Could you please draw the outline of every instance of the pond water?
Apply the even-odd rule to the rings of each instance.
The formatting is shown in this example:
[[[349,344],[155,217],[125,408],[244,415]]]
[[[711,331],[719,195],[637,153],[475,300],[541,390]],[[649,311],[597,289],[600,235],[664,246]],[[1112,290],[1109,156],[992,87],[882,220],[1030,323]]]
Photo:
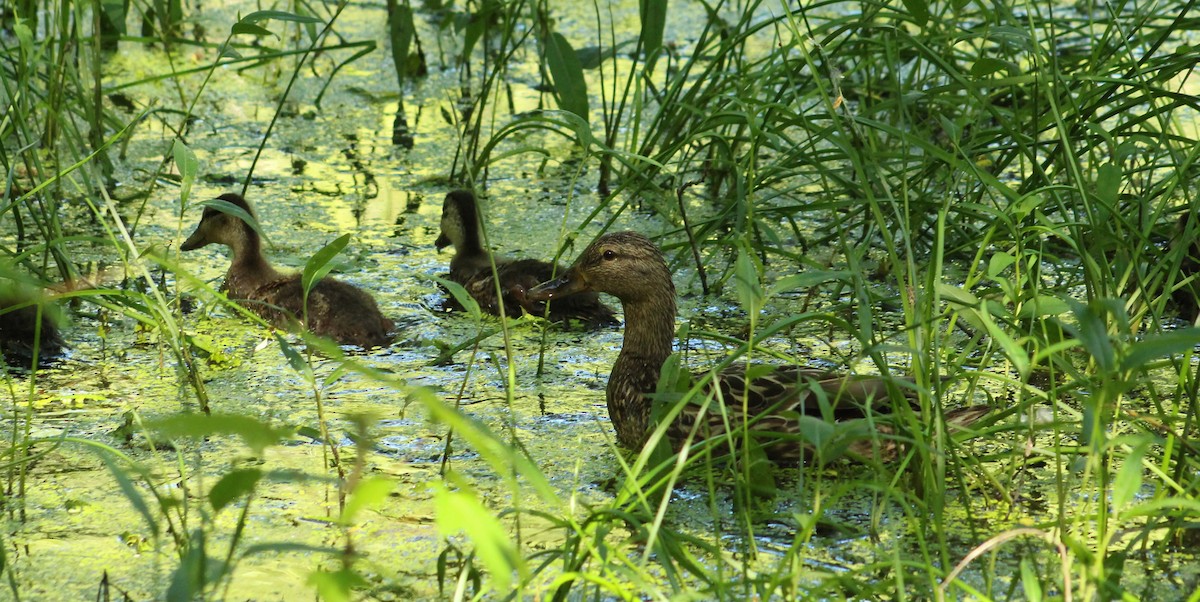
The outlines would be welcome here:
[[[319,394],[290,365],[271,333],[240,319],[201,289],[145,260],[144,266],[195,307],[179,318],[209,354],[197,360],[213,412],[251,416],[300,433],[259,454],[232,436],[180,443],[176,450],[152,449],[130,424],[199,409],[196,397],[157,337],[118,313],[84,305],[73,314],[68,357],[35,375],[7,374],[2,385],[9,429],[28,428],[42,454],[8,490],[21,493],[20,513],[8,516],[8,559],[25,600],[80,599],[105,591],[139,600],[161,598],[177,561],[171,532],[188,532],[209,520],[210,554],[222,554],[235,534],[241,508],[238,504],[203,518],[201,509],[154,535],[95,445],[109,446],[139,463],[164,497],[186,499],[198,509],[208,486],[235,469],[253,468],[305,476],[263,480],[251,502],[240,548],[284,542],[338,550],[352,547],[373,599],[425,599],[439,596],[439,555],[470,549],[466,537],[439,535],[437,493],[448,448],[448,465],[493,509],[521,507],[560,513],[533,494],[515,500],[508,482],[462,439],[447,440],[447,430],[409,393],[424,386],[504,438],[518,442],[570,508],[598,505],[612,499],[611,481],[621,472],[603,399],[607,376],[622,339],[620,327],[591,332],[562,331],[525,318],[510,323],[508,349],[499,333],[435,366],[438,353],[500,323],[442,310],[443,294],[429,278],[446,272],[449,257],[433,249],[459,132],[442,114],[456,111],[460,74],[430,61],[430,74],[403,89],[413,148],[392,144],[392,123],[398,104],[382,5],[354,4],[339,17],[339,29],[376,42],[378,49],[337,73],[319,108],[312,104],[335,64],[328,57],[303,70],[266,145],[247,195],[272,243],[266,253],[279,268],[300,269],[311,253],[344,232],[355,236],[338,261],[337,276],[372,292],[400,332],[393,346],[356,357],[357,362],[403,381],[390,387],[367,375],[338,371],[338,362],[315,358]],[[712,517],[733,517],[734,500],[724,487],[711,500],[704,480],[691,475],[673,495],[668,519],[675,530],[715,541],[730,551],[727,558],[701,558],[703,563],[793,563],[794,579],[817,581],[908,554],[905,507],[874,492],[838,485],[870,478],[870,469],[838,465],[837,469],[780,471],[779,491],[749,528]],[[521,141],[547,150],[549,159],[519,154],[489,167],[485,201],[489,239],[502,254],[548,258],[558,250],[562,224],[582,224],[597,206],[590,169],[568,142],[549,136]],[[196,201],[239,189],[292,70],[287,60],[248,70],[221,67],[201,95],[187,142],[199,160],[201,179],[191,194]],[[198,206],[181,212],[177,187],[159,186],[139,219],[140,201],[112,201],[127,223],[138,219],[135,246],[163,250],[172,263],[216,287],[229,262],[222,247],[180,254],[175,250],[200,217]],[[261,601],[312,597],[311,572],[340,566],[336,556],[299,550],[265,552],[241,557],[223,598]],[[948,558],[957,561],[989,534],[1047,519],[1058,492],[1048,478],[1030,499],[1009,505],[982,497],[950,517]],[[319,396],[330,431],[350,465],[358,457],[363,475],[388,478],[391,493],[347,528],[337,525],[338,493],[320,431]],[[732,295],[702,297],[696,274],[681,262],[674,279],[681,292],[681,320],[710,331],[739,332],[746,323]],[[117,175],[123,190],[141,190],[171,141],[171,131],[152,117],[138,127]],[[125,43],[105,64],[105,81],[114,86],[171,69],[162,51],[136,43]],[[840,366],[856,355],[857,343],[815,329],[769,343],[773,348]],[[580,241],[591,240],[605,222],[657,236],[671,229],[655,217],[611,204],[583,230]],[[530,550],[560,546],[562,531],[525,516],[518,527],[510,513],[501,520]],[[537,107],[538,72],[532,59],[510,69],[516,111]],[[181,91],[166,79],[122,90],[143,107],[167,102]],[[190,17],[205,26],[214,43],[235,19],[233,9],[208,7]],[[685,344],[692,366],[718,362],[729,349],[705,339]],[[823,523],[798,554],[794,545],[799,522],[819,505]],[[418,20],[426,53],[460,44],[450,33],[433,31]],[[176,71],[209,64],[213,50],[176,54]],[[114,263],[110,245],[80,246],[79,256]],[[587,27],[593,17],[564,8],[559,28]],[[775,299],[767,313],[784,316],[811,299]],[[1195,576],[1176,570],[1163,586],[1185,592]],[[180,79],[179,88],[191,99],[205,76],[202,72]],[[976,446],[977,454],[1021,443],[1004,438]],[[986,394],[957,392],[955,404],[984,403]],[[368,446],[354,449],[360,417],[366,417]],[[636,3],[628,2],[613,18],[636,23]],[[67,218],[85,224],[90,209],[75,205]],[[1011,575],[993,565],[972,577],[982,585],[990,571]],[[510,361],[517,386],[505,389]],[[152,493],[135,479],[141,496]]]

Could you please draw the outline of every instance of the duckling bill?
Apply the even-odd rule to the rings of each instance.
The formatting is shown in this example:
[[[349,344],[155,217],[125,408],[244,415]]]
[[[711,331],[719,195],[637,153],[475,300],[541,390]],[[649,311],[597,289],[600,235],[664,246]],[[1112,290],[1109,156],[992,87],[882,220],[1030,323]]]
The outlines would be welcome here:
[[[213,244],[227,245],[233,254],[222,288],[229,296],[277,327],[295,329],[304,316],[303,287],[300,273],[279,273],[263,255],[260,234],[241,217],[207,206],[196,229],[181,246],[182,250],[189,251]],[[308,327],[313,333],[330,338],[339,343],[368,348],[387,345],[391,340],[392,322],[382,315],[373,297],[357,287],[328,276],[319,281],[309,293],[307,311]],[[253,218],[254,213],[248,202],[238,194],[228,193],[217,198],[239,208]]]
[[[477,200],[472,192],[464,190],[449,192],[444,201],[441,222],[441,232],[434,244],[439,251],[448,246],[454,246],[455,254],[450,263],[449,279],[463,286],[484,311],[499,316],[502,302],[507,316],[519,315],[523,312],[539,316],[545,315],[545,302],[530,300],[526,294],[527,290],[563,271],[562,267],[543,261],[531,259],[513,260],[493,255],[483,247]],[[549,320],[556,322],[578,320],[591,328],[617,324],[613,311],[601,301],[596,293],[583,293],[550,305]],[[495,277],[499,279],[499,295],[497,289]],[[461,309],[451,300],[452,308]],[[491,268],[495,261],[495,275]]]
[[[664,362],[672,352],[677,299],[669,268],[659,248],[643,235],[633,232],[617,232],[598,237],[560,278],[532,287],[526,296],[533,301],[559,300],[572,295],[605,292],[620,299],[626,320],[623,345],[614,364],[606,390],[607,408],[620,445],[638,451],[646,444],[651,430],[651,396],[655,391]],[[800,437],[803,416],[823,417],[822,406],[833,409],[831,419],[840,420],[882,415],[892,410],[889,392],[904,388],[902,403],[911,403],[914,396],[908,387],[889,386],[883,377],[851,376],[793,366],[755,366],[749,372],[744,364],[724,368],[709,382],[713,399],[724,399],[726,416],[714,408],[702,414],[699,405],[687,405],[666,431],[676,447],[695,433],[702,439],[724,434],[727,424],[738,426],[747,422],[760,436],[768,455],[777,462],[788,463],[802,461],[810,451]],[[853,455],[890,459],[900,451],[895,438],[867,436],[846,446]],[[948,425],[962,427],[988,414],[988,406],[970,406],[944,412]],[[891,427],[876,423],[878,434],[891,435]]]

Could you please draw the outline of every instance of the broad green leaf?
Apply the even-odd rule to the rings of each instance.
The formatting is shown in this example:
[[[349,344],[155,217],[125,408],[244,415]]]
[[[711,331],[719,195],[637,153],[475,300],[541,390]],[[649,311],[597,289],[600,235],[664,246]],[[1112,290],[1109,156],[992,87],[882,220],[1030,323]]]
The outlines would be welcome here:
[[[822,449],[836,437],[836,426],[819,417],[806,414],[797,414],[793,417],[797,423],[798,431],[804,442],[816,449]]]
[[[35,48],[32,31],[22,20],[18,20],[12,25],[13,31],[18,40],[18,44],[22,52],[24,61],[28,64],[36,62],[33,56]]]
[[[1033,317],[1059,316],[1070,311],[1070,306],[1060,297],[1049,295],[1037,295],[1032,301],[1032,303],[1027,303],[1025,307],[1030,308]]]
[[[474,319],[479,321],[482,317],[482,312],[477,302],[466,290],[461,284],[450,280],[438,277],[431,277],[437,282],[444,287],[451,295],[470,315]]]
[[[181,183],[180,196],[183,208],[187,206],[190,198],[190,193],[198,172],[198,162],[193,152],[180,140],[175,140],[172,150],[174,161],[181,177]]]
[[[1200,328],[1189,327],[1184,329],[1148,335],[1144,339],[1131,344],[1120,363],[1120,371],[1127,371],[1144,367],[1152,361],[1159,358],[1183,353],[1194,350],[1196,346],[1200,344]]]
[[[212,436],[237,436],[257,454],[261,454],[264,449],[279,442],[289,431],[282,429],[276,429],[252,417],[230,414],[218,414],[208,415],[188,413],[146,422],[146,426],[161,437],[169,439],[190,439],[199,440]]]
[[[462,56],[464,60],[469,59],[478,40],[482,38],[492,14],[493,7],[499,3],[484,3],[484,8],[481,12],[468,15],[463,14],[459,16],[458,24],[463,31]]]
[[[612,59],[621,48],[628,46],[630,42],[627,41],[619,43],[614,47],[607,47],[591,46],[578,49],[576,53],[583,69],[590,70],[598,68],[603,61]]]
[[[300,23],[324,23],[321,19],[311,16],[276,10],[261,10],[249,14],[239,20],[238,23],[257,23],[266,20],[271,20],[288,21]]]
[[[360,480],[347,500],[339,522],[344,525],[352,525],[359,514],[362,510],[378,506],[386,498],[395,485],[391,480],[381,477],[371,477]]]
[[[495,585],[496,591],[506,593],[510,590],[513,574],[524,574],[524,564],[521,556],[504,527],[491,511],[482,505],[472,491],[466,490],[452,490],[441,484],[436,486],[437,525],[439,532],[446,537],[464,532],[474,545],[476,555],[488,570]]]
[[[285,340],[282,335],[277,332],[273,334],[280,346],[281,351],[284,355],[290,366],[298,374],[304,376],[306,381],[311,379],[311,368],[300,353]]]
[[[206,544],[207,538],[203,529],[196,528],[189,536],[187,550],[171,577],[165,598],[169,602],[189,602],[201,598],[207,576],[222,574],[221,561],[206,554]]]
[[[127,31],[126,22],[128,0],[101,0],[100,4],[114,32],[119,35],[124,35]]]
[[[1040,602],[1043,598],[1043,594],[1040,581],[1029,558],[1021,558],[1020,564],[1021,582],[1025,595],[1025,599],[1029,602]]]
[[[1007,268],[1016,262],[1016,258],[1007,252],[999,252],[991,256],[988,264],[987,273],[988,277],[993,279]]]
[[[1111,498],[1112,509],[1119,516],[1123,509],[1133,501],[1137,493],[1141,489],[1143,478],[1143,464],[1142,460],[1150,443],[1150,440],[1143,440],[1136,444],[1125,457],[1113,480]]]
[[[585,122],[589,122],[589,103],[586,82],[578,56],[565,38],[559,33],[553,32],[545,39],[544,58],[554,84],[556,97],[560,108],[581,117]]]
[[[239,23],[232,24],[231,31],[232,35],[251,35],[259,37],[274,36],[277,34],[261,26],[251,23]]]
[[[984,78],[999,72],[1004,71],[1006,75],[1012,71],[1010,62],[990,57],[981,57],[973,63],[970,70],[970,75],[975,78]]]
[[[980,322],[991,337],[1001,348],[1006,356],[1023,379],[1028,376],[1031,364],[1030,359],[1024,348],[997,324],[993,320],[987,311],[976,312]]]
[[[659,375],[659,380],[656,387],[656,392],[687,392],[692,386],[692,376],[682,363],[682,359],[679,353],[672,353],[664,362]]]
[[[832,281],[844,280],[850,276],[850,272],[845,270],[836,270],[832,271],[822,270],[813,270],[780,278],[767,288],[767,296],[771,297],[782,293],[796,291],[806,291],[811,288]]]
[[[763,292],[759,280],[759,273],[755,262],[745,245],[739,245],[734,274],[735,290],[741,305],[747,312],[756,316],[762,308],[764,301]]]
[[[389,30],[394,68],[400,85],[403,86],[408,77],[408,57],[411,44],[414,37],[415,29],[411,7],[405,4],[397,6],[390,17]]]
[[[114,458],[109,453],[101,452],[97,454],[114,476],[123,496],[127,499],[144,521],[148,530],[156,537],[160,534],[159,525],[141,492],[141,488],[135,485],[129,477],[129,473],[117,464]]]
[[[779,491],[775,477],[777,468],[775,464],[770,460],[763,443],[753,436],[749,436],[744,441],[744,447],[738,450],[739,460],[744,463],[744,469],[738,471],[739,478],[755,498],[760,499],[773,499],[778,495]],[[764,437],[763,441],[770,441],[769,432],[768,437]]]
[[[1039,207],[1046,199],[1039,194],[1034,193],[1028,195],[1011,205],[1010,210],[1013,216],[1020,220],[1022,220]]]
[[[236,499],[253,491],[264,474],[259,470],[251,468],[235,470],[224,475],[210,490],[207,497],[214,510],[218,512]]]
[[[980,299],[970,292],[962,288],[943,283],[937,283],[935,286],[939,297],[945,300],[953,302],[960,305],[977,308],[981,305]]]
[[[219,199],[212,199],[201,202],[199,206],[213,209],[239,218],[252,228],[261,238],[271,244],[269,239],[254,216],[240,207],[227,201]]]
[[[639,0],[639,14],[641,22],[641,28],[640,37],[643,51],[645,55],[646,73],[652,72],[657,58],[661,51],[668,4],[667,0]]]
[[[1112,163],[1106,163],[1099,166],[1097,173],[1095,186],[1097,196],[1106,206],[1110,210],[1116,208],[1122,182],[1124,175],[1122,170],[1119,166]]]
[[[902,0],[905,7],[911,16],[914,23],[918,26],[923,28],[928,21],[930,16],[928,3],[924,0]]]
[[[1086,304],[1070,299],[1064,299],[1072,309],[1076,322],[1075,326],[1064,324],[1064,328],[1071,331],[1104,372],[1111,372],[1116,366],[1116,351],[1108,334],[1107,325],[1096,306]]]
[[[344,234],[320,249],[306,262],[301,279],[304,295],[306,299],[314,286],[332,270],[333,266],[332,261],[348,244],[351,238],[351,234]]]
[[[363,589],[370,585],[364,578],[350,569],[342,569],[337,571],[316,571],[308,575],[307,583],[315,587],[321,600],[325,602],[347,602],[352,599],[354,589]]]

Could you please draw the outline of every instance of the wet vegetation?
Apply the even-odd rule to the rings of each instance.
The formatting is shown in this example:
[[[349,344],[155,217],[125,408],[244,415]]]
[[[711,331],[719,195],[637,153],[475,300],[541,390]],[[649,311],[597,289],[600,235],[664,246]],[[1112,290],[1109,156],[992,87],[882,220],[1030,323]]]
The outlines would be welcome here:
[[[1190,184],[1198,151],[1192,4],[987,4],[914,0],[802,3],[793,9],[763,1],[554,3],[497,0],[221,6],[171,1],[55,3],[21,0],[0,8],[0,307],[5,438],[1,588],[10,598],[266,599],[317,593],[321,598],[784,599],[816,598],[1181,599],[1195,589],[1200,460],[1192,443],[1196,422],[1197,205]],[[433,249],[444,194],[459,187],[481,192],[490,218],[479,221],[486,249],[517,250],[568,263],[603,230],[638,229],[664,249],[682,299],[677,347],[659,383],[660,410],[704,399],[703,371],[745,360],[900,376],[916,400],[897,403],[885,442],[901,449],[896,461],[849,462],[844,436],[864,423],[805,422],[812,462],[778,467],[750,444],[722,456],[618,449],[601,400],[620,331],[581,332],[535,316],[490,317],[453,281]],[[178,250],[210,200],[225,192],[251,198],[269,234],[268,253],[295,267],[304,299],[332,272],[369,290],[398,329],[395,343],[373,352],[343,348],[303,330],[278,331],[218,289],[226,258]],[[946,428],[946,413],[984,403],[995,411],[962,433]],[[466,310],[439,311],[446,293]]]

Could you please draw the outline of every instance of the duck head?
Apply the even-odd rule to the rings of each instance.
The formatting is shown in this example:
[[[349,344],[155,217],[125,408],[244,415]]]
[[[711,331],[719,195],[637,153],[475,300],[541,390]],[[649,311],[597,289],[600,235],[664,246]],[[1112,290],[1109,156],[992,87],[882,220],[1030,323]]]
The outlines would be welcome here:
[[[590,291],[611,294],[626,304],[637,304],[666,297],[673,301],[675,292],[670,271],[658,247],[644,235],[630,231],[604,234],[586,248],[574,264],[558,279],[543,283],[527,291],[527,298],[534,301],[548,301],[575,294]]]
[[[256,221],[254,213],[247,201],[237,193],[226,193],[215,199],[225,203],[206,206],[200,222],[194,231],[180,247],[184,251],[194,250],[211,244],[221,244],[231,247],[236,252],[258,242],[259,234],[247,219]]]
[[[441,232],[434,244],[439,251],[448,246],[454,246],[457,252],[469,254],[482,251],[481,237],[476,198],[471,191],[463,190],[449,192],[444,200],[440,226]]]

